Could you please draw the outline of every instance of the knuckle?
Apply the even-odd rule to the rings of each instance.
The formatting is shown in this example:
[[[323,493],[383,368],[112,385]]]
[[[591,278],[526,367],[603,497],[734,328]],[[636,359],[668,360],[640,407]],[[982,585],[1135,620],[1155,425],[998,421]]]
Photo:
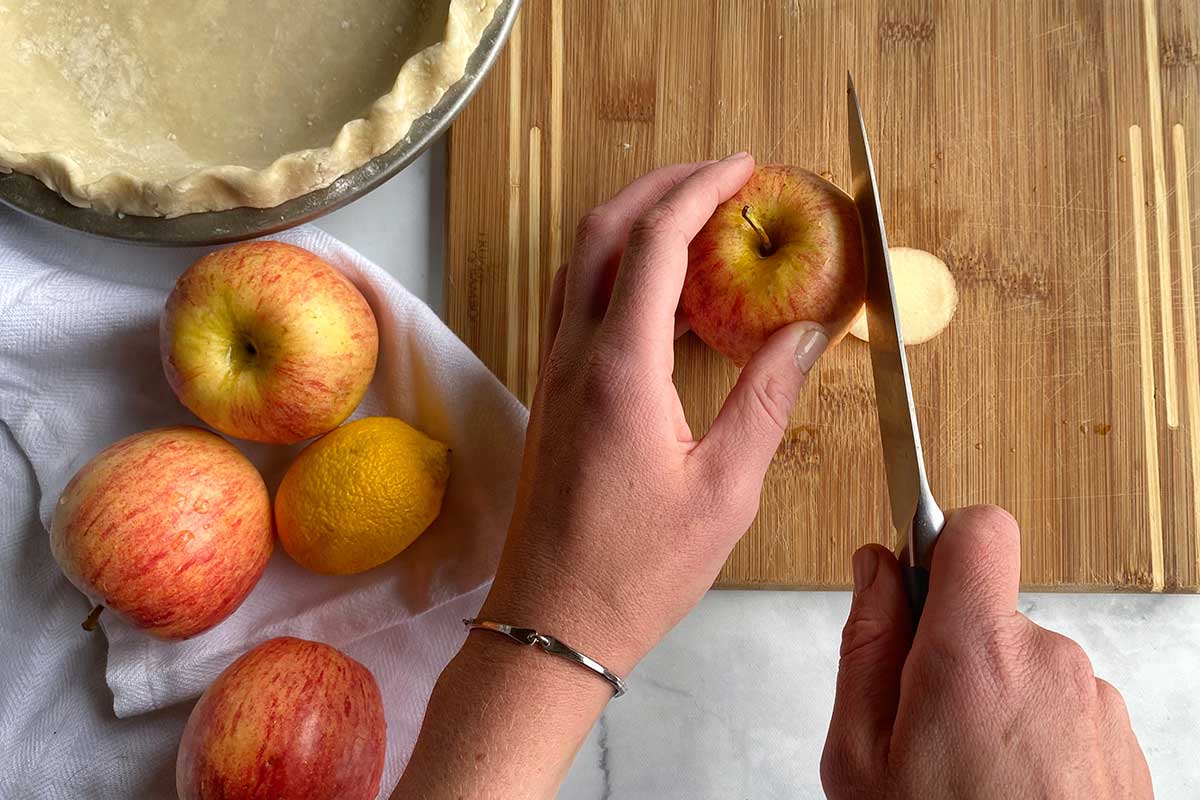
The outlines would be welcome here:
[[[1060,670],[1073,678],[1085,677],[1089,683],[1095,678],[1089,658],[1079,645],[1064,637],[1057,637],[1057,643],[1054,650],[1056,663]]]
[[[969,652],[960,639],[941,628],[927,628],[916,641],[905,668],[911,671],[912,678],[918,686],[937,685],[947,675],[959,677],[969,674],[964,667]]]
[[[564,291],[568,275],[569,263],[562,263],[555,271],[551,286],[551,296],[559,295],[561,299],[562,292]],[[550,309],[548,304],[546,309],[547,313]]]
[[[835,799],[843,796],[844,788],[849,781],[850,769],[832,734],[827,741],[819,762],[819,773],[822,786],[828,797]]]
[[[1066,690],[1071,692],[1076,700],[1091,700],[1097,697],[1097,683],[1091,661],[1083,649],[1071,639],[1050,631],[1045,631],[1044,635],[1049,645],[1049,660],[1052,668]]]
[[[914,684],[927,690],[933,688],[944,696],[969,705],[1005,703],[1020,695],[1028,683],[1028,670],[1021,662],[1020,647],[1013,637],[1005,633],[990,631],[964,635],[962,631],[937,627],[922,632],[905,667],[911,674]]]
[[[1020,695],[1030,683],[1032,676],[1030,664],[1034,661],[1030,658],[1027,621],[1022,617],[1015,617],[1008,623],[993,624],[983,630],[977,646],[971,649],[978,673],[985,676],[995,695],[1001,698],[1009,698]]]
[[[1127,713],[1127,709],[1125,701],[1120,691],[1110,683],[1102,679],[1095,679],[1097,699],[1102,706],[1111,710]]]
[[[875,774],[878,768],[855,742],[848,733],[837,728],[835,723],[829,732],[819,763],[819,775],[823,789],[830,800],[841,800],[845,798],[859,798],[872,795],[867,788],[875,783]]]
[[[596,342],[588,351],[583,364],[583,387],[588,400],[597,404],[604,408],[610,408],[628,393],[629,383],[625,359],[611,347]]]
[[[630,232],[630,241],[641,244],[678,228],[676,214],[670,205],[659,204],[650,208],[635,220]]]
[[[539,382],[543,385],[545,395],[553,397],[560,397],[569,392],[574,380],[573,376],[566,359],[558,348],[552,349],[539,376]]]
[[[544,397],[553,399],[555,407],[570,407],[576,409],[576,423],[583,424],[603,420],[607,426],[642,421],[629,413],[630,409],[643,401],[646,395],[642,389],[648,378],[638,361],[618,346],[607,342],[601,337],[591,337],[578,348],[554,348],[549,354],[539,379]]]
[[[743,395],[743,401],[750,406],[744,409],[748,418],[761,420],[773,429],[777,429],[780,435],[786,432],[790,415],[790,397],[782,382],[770,375],[763,380],[757,380],[752,383],[749,391]]]
[[[582,393],[593,397],[604,394],[611,386],[618,371],[618,366],[610,350],[592,339],[577,342],[575,347],[554,347],[547,358],[542,377],[547,394],[561,397],[576,396]]]
[[[881,616],[860,613],[852,616],[847,622],[843,629],[840,656],[844,660],[854,659],[877,643],[886,640],[894,628],[894,622]]]
[[[596,207],[585,214],[578,222],[575,235],[575,246],[579,249],[588,249],[597,242],[607,237],[613,228],[613,222],[610,214],[602,207]]]
[[[954,685],[974,702],[994,702],[1005,708],[1020,703],[1029,692],[1059,682],[1059,644],[1044,638],[1046,632],[1019,614],[1005,620],[995,621],[967,632],[936,629],[923,638],[921,663],[929,670],[931,679],[936,680],[938,672],[955,676]]]
[[[1064,656],[1063,673],[1068,680],[1072,688],[1081,696],[1092,697],[1096,696],[1096,688],[1094,671],[1090,660],[1082,650],[1076,646],[1069,654]]]
[[[833,741],[831,736],[827,741],[819,761],[819,774],[822,786],[828,796],[833,796],[834,787],[839,786],[842,780],[842,774],[841,765],[833,750]]]

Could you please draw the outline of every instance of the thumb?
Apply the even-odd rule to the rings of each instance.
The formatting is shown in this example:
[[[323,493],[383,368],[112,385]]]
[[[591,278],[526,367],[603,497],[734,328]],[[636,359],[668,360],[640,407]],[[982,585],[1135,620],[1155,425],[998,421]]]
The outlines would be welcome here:
[[[810,370],[828,345],[828,336],[820,325],[810,322],[797,322],[784,327],[771,336],[747,363],[699,448],[715,453],[715,458],[738,475],[754,475],[760,482],[787,428],[789,417]]]
[[[1004,509],[993,506],[972,506],[953,511],[947,515],[946,523],[937,541],[931,566],[929,592],[922,616],[921,631],[940,629],[953,632],[957,639],[992,629],[996,621],[1011,619],[1016,612],[1020,579],[1020,531],[1015,519]]]
[[[854,594],[848,619],[843,631],[833,713],[821,763],[821,775],[827,791],[839,786],[844,796],[846,790],[869,785],[885,764],[900,697],[901,672],[912,641],[911,614],[898,562],[889,550],[877,543],[859,549],[853,557]]]

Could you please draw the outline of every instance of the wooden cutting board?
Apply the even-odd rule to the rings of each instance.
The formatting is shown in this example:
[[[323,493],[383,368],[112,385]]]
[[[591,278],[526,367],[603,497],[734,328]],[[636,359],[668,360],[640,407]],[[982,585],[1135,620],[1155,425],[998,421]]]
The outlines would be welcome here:
[[[527,400],[535,383],[540,314],[551,276],[569,254],[576,219],[630,180],[655,166],[750,150],[762,161],[801,164],[847,185],[848,165],[844,91],[846,69],[854,72],[874,150],[891,242],[931,250],[946,261],[958,280],[962,299],[955,322],[939,339],[908,351],[932,487],[945,508],[985,501],[1006,505],[1023,525],[1023,577],[1028,588],[1196,591],[1200,586],[1200,367],[1197,352],[1197,222],[1200,205],[1200,4],[1192,0],[853,0],[588,0],[528,0],[506,52],[451,134],[447,294],[450,325],[515,393]],[[806,390],[765,484],[760,516],[720,574],[723,587],[839,587],[849,584],[849,555],[864,542],[891,541],[867,347],[849,341],[825,357]],[[676,381],[694,431],[705,431],[736,376],[734,368],[688,335],[677,347]]]

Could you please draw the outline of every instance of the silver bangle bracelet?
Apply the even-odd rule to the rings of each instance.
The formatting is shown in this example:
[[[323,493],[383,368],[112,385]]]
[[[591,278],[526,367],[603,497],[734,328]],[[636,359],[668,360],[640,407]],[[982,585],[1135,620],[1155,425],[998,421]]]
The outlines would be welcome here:
[[[557,639],[529,628],[521,628],[497,622],[480,619],[463,619],[462,621],[468,630],[479,629],[486,630],[501,634],[522,645],[539,647],[544,652],[564,658],[577,664],[600,676],[610,683],[614,692],[614,698],[622,696],[625,692],[625,683],[621,678],[590,657],[578,651]]]

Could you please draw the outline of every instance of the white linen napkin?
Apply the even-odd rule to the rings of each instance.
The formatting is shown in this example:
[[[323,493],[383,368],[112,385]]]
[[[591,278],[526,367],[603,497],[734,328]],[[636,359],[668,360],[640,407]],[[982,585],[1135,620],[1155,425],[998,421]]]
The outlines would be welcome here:
[[[315,227],[307,227],[276,237],[316,252],[345,273],[365,294],[379,323],[380,349],[377,375],[354,417],[383,414],[399,417],[452,447],[452,472],[441,515],[430,529],[397,559],[359,576],[320,576],[297,566],[278,546],[261,580],[241,608],[214,629],[182,643],[150,638],[109,614],[101,618],[108,644],[106,678],[113,698],[93,697],[82,713],[130,717],[194,698],[237,656],[269,637],[289,635],[328,642],[363,662],[379,681],[386,705],[389,752],[383,787],[389,790],[412,746],[432,683],[463,637],[459,617],[472,615],[483,600],[509,518],[528,413],[430,310],[381,269]],[[70,728],[82,710],[62,707],[52,676],[94,645],[78,626],[90,604],[60,575],[53,574],[45,530],[29,532],[33,517],[48,527],[57,497],[69,478],[98,451],[127,434],[168,424],[202,424],[175,399],[163,376],[158,353],[157,319],[174,280],[203,250],[154,250],[91,240],[0,209],[0,422],[5,429],[0,454],[5,490],[0,547],[0,591],[8,600],[0,665],[23,682],[0,689],[0,796],[8,785],[38,791],[38,796],[60,796],[56,777],[42,764],[54,742],[45,727]],[[233,440],[261,469],[272,492],[298,448],[271,447]],[[9,783],[33,769],[41,783]]]

